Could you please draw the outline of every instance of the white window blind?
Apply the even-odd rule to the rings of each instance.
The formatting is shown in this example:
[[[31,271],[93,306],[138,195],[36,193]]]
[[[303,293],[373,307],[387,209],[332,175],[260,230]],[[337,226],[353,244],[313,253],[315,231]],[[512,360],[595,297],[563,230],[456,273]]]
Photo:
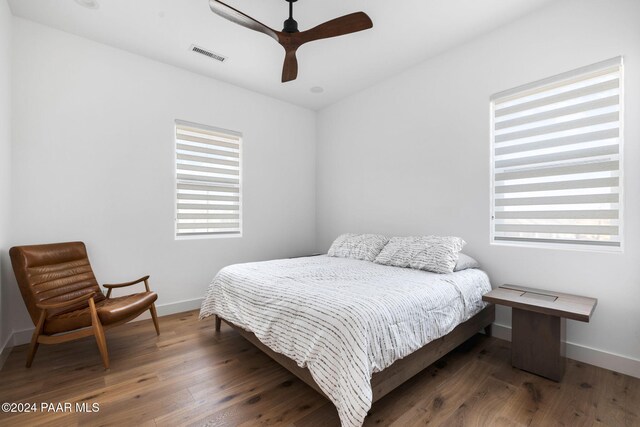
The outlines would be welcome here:
[[[622,214],[621,210],[622,148],[622,58],[619,57],[494,95],[491,100],[492,112],[492,241],[497,242],[515,242],[528,244],[589,245],[619,248],[621,244]]]
[[[233,132],[176,120],[176,237],[207,235],[240,235],[242,227],[241,202],[241,135]]]

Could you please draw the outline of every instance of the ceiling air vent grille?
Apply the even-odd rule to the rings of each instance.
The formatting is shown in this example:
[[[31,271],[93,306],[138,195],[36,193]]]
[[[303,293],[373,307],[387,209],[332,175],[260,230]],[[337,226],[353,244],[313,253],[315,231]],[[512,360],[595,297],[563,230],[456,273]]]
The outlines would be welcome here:
[[[223,62],[228,58],[224,56],[213,52],[201,47],[195,45],[191,45],[190,50],[199,54],[203,55],[220,62]]]

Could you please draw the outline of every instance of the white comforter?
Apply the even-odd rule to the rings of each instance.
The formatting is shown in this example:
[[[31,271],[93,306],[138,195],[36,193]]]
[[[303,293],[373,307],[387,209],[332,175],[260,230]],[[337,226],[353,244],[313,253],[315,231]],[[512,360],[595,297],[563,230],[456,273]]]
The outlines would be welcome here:
[[[486,273],[475,268],[445,275],[410,269],[385,266],[366,261],[320,256],[312,257],[233,265],[221,270],[210,285],[200,312],[201,318],[215,314],[253,333],[268,347],[296,361],[299,366],[308,368],[317,384],[336,406],[343,427],[361,426],[372,403],[371,376],[435,339],[447,334],[460,323],[470,318],[485,306],[480,297],[491,289]]]

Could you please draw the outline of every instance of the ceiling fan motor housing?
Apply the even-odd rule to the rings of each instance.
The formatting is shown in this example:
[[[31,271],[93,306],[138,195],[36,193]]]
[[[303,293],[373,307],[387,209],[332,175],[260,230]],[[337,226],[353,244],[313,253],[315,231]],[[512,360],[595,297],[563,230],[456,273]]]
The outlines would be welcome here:
[[[284,21],[284,26],[283,31],[289,33],[295,33],[299,32],[298,27],[298,23],[292,18],[288,18],[288,19]]]
[[[290,3],[289,4],[289,18],[286,20],[284,22],[283,32],[291,33],[295,33],[299,32],[298,28],[298,24],[293,17],[293,4],[298,0],[285,0]]]

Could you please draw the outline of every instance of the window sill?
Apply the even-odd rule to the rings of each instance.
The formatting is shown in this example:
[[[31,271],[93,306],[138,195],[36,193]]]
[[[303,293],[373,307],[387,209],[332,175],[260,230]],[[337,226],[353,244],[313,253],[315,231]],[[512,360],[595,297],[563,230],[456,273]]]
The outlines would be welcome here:
[[[518,248],[545,249],[580,252],[593,252],[597,253],[620,254],[624,253],[623,245],[616,247],[580,245],[544,243],[532,242],[524,242],[490,241],[491,246],[511,247]]]
[[[188,236],[174,236],[174,240],[177,241],[200,240],[213,239],[225,239],[242,238],[244,234],[240,233],[238,234],[207,234]]]

